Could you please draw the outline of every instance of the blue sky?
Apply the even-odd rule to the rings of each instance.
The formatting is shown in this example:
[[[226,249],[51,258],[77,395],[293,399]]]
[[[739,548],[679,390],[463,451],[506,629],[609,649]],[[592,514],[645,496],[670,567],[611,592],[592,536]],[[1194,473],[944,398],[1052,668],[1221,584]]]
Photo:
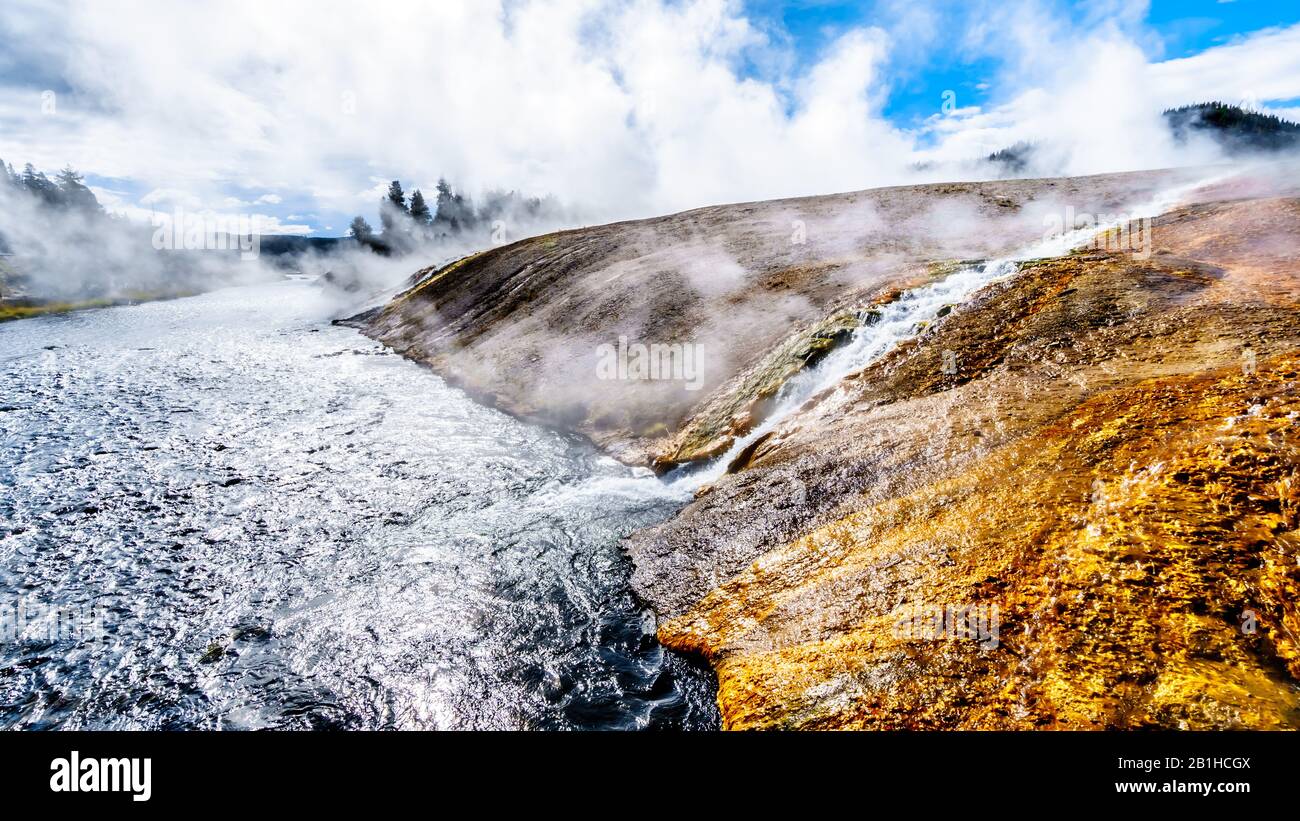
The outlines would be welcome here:
[[[921,161],[961,177],[964,163],[1022,139],[1062,141],[1060,174],[1074,174],[1213,160],[1174,155],[1151,128],[1153,111],[1210,98],[1248,102],[1286,116],[1300,115],[1300,2],[988,0],[873,0],[748,0],[547,0],[445,0],[433,5],[381,2],[360,14],[328,15],[308,0],[192,2],[159,16],[143,6],[80,0],[5,0],[0,18],[0,158],[53,171],[68,162],[83,171],[109,209],[138,220],[179,207],[217,214],[263,214],[271,231],[339,235],[355,213],[374,220],[382,188],[394,177],[427,191],[443,175],[471,193],[499,187],[555,196],[581,212],[578,222],[646,215],[716,202],[800,195],[908,182]],[[57,113],[39,104],[47,89],[58,96]]]
[[[1290,25],[1300,21],[1300,4],[1286,0],[1234,0],[1230,3],[1219,0],[1156,0],[1151,4],[1148,22],[1160,35],[1166,58],[1186,57],[1213,46],[1223,44],[1238,36],[1264,28]]]
[[[1155,37],[1144,43],[1149,58],[1159,60],[1187,57],[1262,29],[1300,24],[1300,2],[1286,0],[1152,0],[1142,21]],[[954,91],[959,105],[985,105],[996,91],[994,84],[999,61],[990,55],[962,53],[960,49],[937,47],[899,62],[899,74],[883,113],[903,125],[930,117],[940,105],[945,91]],[[888,25],[896,16],[889,3],[840,0],[752,0],[745,5],[756,18],[787,38],[802,63],[812,62],[839,34],[852,27],[866,25]],[[940,38],[950,43],[959,37],[971,4],[959,1],[937,3]],[[1086,25],[1088,3],[1058,3],[1051,4],[1081,25]]]

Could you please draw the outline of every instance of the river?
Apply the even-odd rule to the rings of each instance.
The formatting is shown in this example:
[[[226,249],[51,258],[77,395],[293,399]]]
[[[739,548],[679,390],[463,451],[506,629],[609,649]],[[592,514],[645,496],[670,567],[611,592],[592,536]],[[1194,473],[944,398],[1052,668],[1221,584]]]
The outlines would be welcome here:
[[[329,321],[339,307],[313,283],[287,282],[225,289],[196,297],[0,324],[0,727],[12,728],[149,729],[374,728],[713,728],[718,724],[711,673],[657,646],[653,615],[634,599],[619,539],[635,529],[670,517],[690,496],[602,455],[582,440],[526,424],[474,403],[432,373]]]

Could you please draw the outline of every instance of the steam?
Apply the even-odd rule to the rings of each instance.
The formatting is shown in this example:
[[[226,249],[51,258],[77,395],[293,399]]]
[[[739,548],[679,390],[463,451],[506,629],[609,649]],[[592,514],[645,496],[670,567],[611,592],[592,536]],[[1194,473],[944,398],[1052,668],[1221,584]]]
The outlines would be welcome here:
[[[18,1],[0,11],[0,34],[14,49],[0,122],[0,156],[22,156],[45,168],[65,164],[220,204],[232,187],[303,196],[302,226],[340,236],[352,214],[374,215],[376,182],[399,176],[428,193],[443,174],[477,196],[498,187],[551,195],[584,208],[571,225],[661,214],[705,204],[796,196],[938,180],[992,178],[1003,172],[979,159],[1023,140],[1041,145],[1029,175],[1069,175],[1216,162],[1223,154],[1209,141],[1175,142],[1159,116],[1165,108],[1211,99],[1260,105],[1300,97],[1300,26],[1262,31],[1191,57],[1162,61],[1134,12],[1109,3],[1075,21],[1054,4],[1031,2],[974,3],[944,10],[884,3],[873,24],[844,29],[809,61],[798,62],[782,35],[727,0],[383,3],[364,14],[322,14],[307,2],[188,4],[160,15],[151,4]],[[997,66],[985,80],[995,91],[978,107],[955,89],[955,108],[940,110],[923,122],[893,121],[882,112],[902,76],[939,48],[970,59],[993,57]],[[55,113],[40,109],[45,87],[58,96]]]
[[[800,372],[781,387],[775,410],[748,434],[738,438],[724,454],[704,466],[686,470],[675,481],[692,490],[720,478],[735,458],[754,442],[778,430],[787,419],[798,412],[812,396],[833,391],[832,404],[847,401],[843,378],[883,358],[903,341],[915,337],[945,309],[965,302],[983,288],[1016,275],[1018,263],[1031,259],[1058,256],[1093,239],[1099,233],[1123,227],[1129,220],[1150,218],[1163,214],[1196,192],[1215,186],[1233,175],[1220,174],[1165,188],[1144,201],[1132,204],[1122,217],[1112,221],[1054,233],[993,259],[968,266],[939,281],[911,289],[881,309],[873,322],[856,329],[850,340],[813,368]]]
[[[225,250],[190,251],[171,243],[161,248],[155,247],[156,227],[108,216],[96,208],[58,208],[45,202],[0,180],[0,235],[11,256],[7,257],[6,297],[17,295],[43,300],[119,299],[177,295],[267,278],[276,274],[241,249],[240,240],[232,236],[219,237]]]
[[[1043,245],[1044,236],[1083,225],[1090,235],[1115,216],[1154,213],[1143,204],[1178,185],[1205,180],[1204,172],[1187,171],[1089,178],[1051,183],[1006,181],[876,190],[850,194],[702,209],[539,243],[532,248],[554,248],[518,259],[497,258],[444,299],[423,300],[396,312],[412,324],[381,331],[398,349],[418,339],[418,356],[438,361],[439,371],[510,410],[584,432],[626,462],[644,464],[653,457],[654,440],[694,418],[742,421],[736,408],[705,412],[715,397],[725,407],[732,389],[768,368],[765,357],[801,330],[845,310],[887,303],[899,314],[879,324],[885,349],[862,338],[862,350],[876,356],[936,314],[1006,272],[1001,265],[970,260],[1015,260],[1027,253],[1060,253],[1064,245]],[[682,378],[647,375],[631,355],[632,346],[682,351]],[[517,271],[509,290],[529,298],[476,301],[478,291],[503,271]],[[899,300],[894,289],[943,283]]]

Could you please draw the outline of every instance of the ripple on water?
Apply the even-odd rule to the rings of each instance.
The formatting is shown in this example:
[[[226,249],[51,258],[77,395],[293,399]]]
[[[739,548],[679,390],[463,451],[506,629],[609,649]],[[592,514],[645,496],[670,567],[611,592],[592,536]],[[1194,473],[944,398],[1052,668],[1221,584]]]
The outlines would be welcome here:
[[[11,618],[18,606],[105,614],[106,636],[46,635],[37,624],[0,644],[0,723],[7,727],[131,728],[498,727],[561,728],[713,727],[718,723],[709,674],[656,645],[653,618],[631,595],[619,537],[670,516],[685,500],[653,479],[640,478],[576,440],[529,426],[473,403],[431,374],[354,333],[324,323],[330,307],[312,285],[289,283],[227,290],[189,299],[0,325],[0,598]]]

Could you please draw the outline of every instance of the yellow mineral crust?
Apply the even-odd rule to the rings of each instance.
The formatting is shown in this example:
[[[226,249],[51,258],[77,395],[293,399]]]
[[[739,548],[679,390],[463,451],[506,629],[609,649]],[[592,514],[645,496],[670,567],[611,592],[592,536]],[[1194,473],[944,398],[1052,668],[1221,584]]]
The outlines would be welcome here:
[[[1048,427],[975,461],[967,469],[899,498],[852,513],[768,554],[658,631],[667,646],[704,653],[717,668],[726,727],[938,727],[961,728],[1294,727],[1300,724],[1300,620],[1295,602],[1300,573],[1298,454],[1300,357],[1292,354],[1259,360],[1251,374],[1238,367],[1187,377],[1152,380],[1086,401]],[[997,606],[997,646],[985,647],[975,638],[915,639],[897,625],[917,605]]]

